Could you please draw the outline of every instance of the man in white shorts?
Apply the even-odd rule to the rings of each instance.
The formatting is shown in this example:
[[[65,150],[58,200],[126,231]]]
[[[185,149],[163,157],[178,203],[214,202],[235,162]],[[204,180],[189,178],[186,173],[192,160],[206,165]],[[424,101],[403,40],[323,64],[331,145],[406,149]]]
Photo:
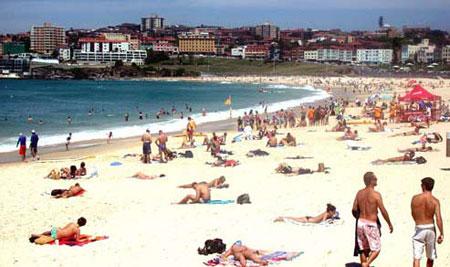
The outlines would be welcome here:
[[[444,238],[443,229],[443,225],[440,208],[439,200],[432,195],[432,190],[434,186],[434,179],[427,177],[421,180],[422,193],[414,196],[411,202],[412,215],[416,225],[415,229],[415,233],[413,237],[413,253],[414,258],[413,267],[419,267],[424,249],[425,249],[427,258],[427,267],[433,266],[434,261],[437,257],[436,250],[436,231],[434,222],[434,218],[436,215],[436,221],[440,234],[437,239],[437,243],[441,244]]]

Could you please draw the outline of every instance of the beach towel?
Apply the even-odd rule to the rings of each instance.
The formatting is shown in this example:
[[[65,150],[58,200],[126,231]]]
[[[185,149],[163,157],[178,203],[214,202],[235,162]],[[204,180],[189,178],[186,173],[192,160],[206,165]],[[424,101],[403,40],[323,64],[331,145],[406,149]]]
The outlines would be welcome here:
[[[277,251],[272,252],[268,252],[260,258],[269,262],[269,264],[274,264],[281,261],[291,261],[303,254],[303,252],[293,252]],[[216,257],[209,261],[203,263],[207,266],[241,266],[238,260],[235,260],[233,256],[229,257],[227,260],[223,260],[220,256],[216,256]],[[262,266],[247,259],[247,267],[253,267]]]
[[[230,204],[234,203],[234,200],[211,200],[207,202],[204,204],[217,205],[221,205]]]
[[[66,238],[59,239],[59,245],[78,246],[83,246],[90,243],[102,240],[105,240],[109,238],[108,236],[95,236],[93,237],[89,235],[80,235],[80,240],[78,241]],[[54,241],[47,244],[55,245],[57,243]]]
[[[65,189],[55,189],[50,192],[52,193],[44,192],[44,194],[53,196],[61,194],[65,191],[68,191]],[[76,194],[71,197],[74,197],[81,196],[85,193],[86,189],[85,191],[84,189],[80,191]]]
[[[371,146],[358,142],[351,140],[347,140],[346,143],[348,149],[353,150],[365,151],[371,149]]]
[[[415,160],[411,160],[409,161],[392,162],[380,162],[374,161],[370,163],[373,165],[412,165],[417,164]]]
[[[120,162],[114,162],[110,163],[110,166],[119,166],[124,165]]]
[[[325,226],[323,227],[342,225],[344,222],[344,220],[338,219],[329,219],[319,223],[304,223],[300,222],[287,218],[283,218],[283,222],[290,223],[296,225],[311,227],[312,226]]]
[[[284,159],[290,159],[294,160],[303,159],[313,159],[313,157],[305,156],[296,156],[294,157],[287,157]]]

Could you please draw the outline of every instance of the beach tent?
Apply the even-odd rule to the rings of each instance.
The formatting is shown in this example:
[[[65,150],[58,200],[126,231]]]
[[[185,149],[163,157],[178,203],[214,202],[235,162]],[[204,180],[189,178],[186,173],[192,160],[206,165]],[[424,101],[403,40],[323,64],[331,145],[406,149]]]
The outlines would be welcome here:
[[[434,95],[422,87],[422,86],[418,84],[414,86],[414,88],[403,96],[399,97],[400,102],[401,101],[408,102],[424,100],[425,101],[436,101],[441,99],[441,97],[436,95]]]
[[[415,85],[411,91],[407,92],[404,96],[400,96],[398,101],[405,102],[417,102],[422,100],[423,101],[429,101],[433,103],[432,105],[431,118],[432,120],[436,120],[440,118],[441,108],[442,103],[441,102],[441,97],[436,95],[434,95],[422,87],[422,86],[418,84],[416,85]]]

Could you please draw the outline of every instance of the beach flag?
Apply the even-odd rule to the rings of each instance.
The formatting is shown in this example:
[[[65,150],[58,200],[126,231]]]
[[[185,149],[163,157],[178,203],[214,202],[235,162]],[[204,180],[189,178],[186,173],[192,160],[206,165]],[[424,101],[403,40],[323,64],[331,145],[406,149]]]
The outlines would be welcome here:
[[[229,97],[225,99],[224,104],[224,105],[229,106],[231,106],[232,100],[230,95]]]

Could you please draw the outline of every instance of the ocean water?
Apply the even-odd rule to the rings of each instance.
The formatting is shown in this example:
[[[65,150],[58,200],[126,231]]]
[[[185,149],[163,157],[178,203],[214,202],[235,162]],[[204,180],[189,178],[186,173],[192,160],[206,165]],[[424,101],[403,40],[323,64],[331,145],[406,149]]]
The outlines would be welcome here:
[[[29,80],[0,80],[0,152],[14,151],[19,133],[25,133],[29,138],[32,128],[40,135],[39,146],[63,143],[69,132],[73,133],[72,142],[104,138],[112,130],[114,138],[119,138],[140,135],[148,128],[154,133],[161,129],[167,132],[177,131],[185,128],[188,116],[193,117],[197,123],[216,121],[229,118],[229,108],[223,104],[228,95],[232,97],[232,116],[236,117],[251,109],[263,112],[264,109],[262,103],[267,105],[269,112],[321,99],[328,96],[324,91],[310,87],[295,87],[283,85],[267,85],[232,83],[215,83],[170,81],[51,81]],[[156,114],[162,107],[171,114],[157,119]],[[260,87],[267,88],[267,93],[258,93]],[[124,113],[129,113],[129,122],[124,121]],[[144,113],[144,120],[139,120],[139,112]],[[72,123],[68,125],[67,116],[72,117]],[[180,119],[180,112],[184,112],[184,119]],[[186,104],[192,108],[192,112],[186,109]],[[174,106],[177,111],[175,115],[171,111]],[[202,109],[206,110],[206,116],[202,115]],[[33,121],[27,120],[30,115]]]

